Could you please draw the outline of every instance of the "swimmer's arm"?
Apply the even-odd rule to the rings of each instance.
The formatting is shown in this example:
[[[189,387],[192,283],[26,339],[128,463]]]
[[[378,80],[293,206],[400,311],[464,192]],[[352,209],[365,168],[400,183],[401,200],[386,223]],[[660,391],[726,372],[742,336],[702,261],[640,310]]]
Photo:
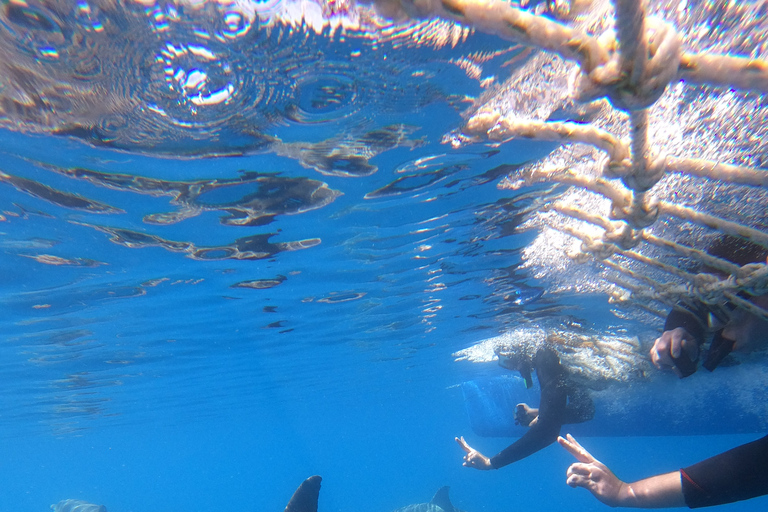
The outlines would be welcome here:
[[[530,427],[524,435],[511,445],[494,456],[490,458],[491,466],[496,469],[518,461],[531,455],[555,442],[561,428],[567,403],[567,390],[561,381],[560,375],[562,371],[558,357],[552,349],[540,349],[535,356],[535,363],[537,378],[541,386],[541,396],[537,419],[534,425]]]
[[[686,505],[682,489],[680,470],[668,473],[654,476],[632,483],[624,483],[619,498],[620,503],[616,506],[642,508],[661,508],[682,507]]]
[[[566,483],[572,487],[582,487],[588,490],[600,501],[613,507],[656,508],[679,507],[685,505],[680,471],[658,475],[632,483],[623,482],[604,464],[597,460],[569,434],[566,439],[559,437],[557,441],[579,461],[568,468],[566,476]]]

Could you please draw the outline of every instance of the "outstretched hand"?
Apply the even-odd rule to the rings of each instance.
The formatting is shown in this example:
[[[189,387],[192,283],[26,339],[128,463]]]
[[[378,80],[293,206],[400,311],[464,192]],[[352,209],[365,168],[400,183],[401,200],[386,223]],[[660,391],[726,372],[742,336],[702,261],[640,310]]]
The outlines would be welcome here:
[[[532,408],[525,403],[520,403],[516,405],[515,416],[515,424],[523,426],[532,427],[538,422],[539,409],[535,408]]]
[[[683,355],[691,361],[697,361],[699,353],[699,348],[696,342],[686,329],[680,327],[664,332],[660,337],[656,339],[653,346],[650,351],[651,362],[659,369],[672,369],[680,378],[682,374],[673,361]]]
[[[573,464],[568,468],[566,483],[572,487],[582,487],[589,490],[598,500],[612,507],[620,505],[622,500],[622,488],[628,486],[616,477],[607,466],[596,459],[569,434],[566,439],[558,436],[557,442],[574,456],[579,462]]]
[[[456,437],[455,440],[462,448],[466,453],[464,460],[463,465],[467,467],[471,467],[482,470],[488,470],[493,469],[490,459],[468,445],[463,437]]]

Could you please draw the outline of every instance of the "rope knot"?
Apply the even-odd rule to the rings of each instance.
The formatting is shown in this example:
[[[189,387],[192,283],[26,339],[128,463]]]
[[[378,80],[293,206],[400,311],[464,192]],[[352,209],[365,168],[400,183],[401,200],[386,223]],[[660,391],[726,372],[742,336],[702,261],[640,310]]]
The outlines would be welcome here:
[[[705,304],[710,305],[716,305],[724,303],[724,297],[721,288],[722,281],[718,276],[708,273],[698,273],[693,276],[693,279],[689,286],[690,288],[690,295],[695,297]]]
[[[761,263],[751,263],[741,267],[737,281],[740,288],[748,293],[752,296],[768,295],[768,265]]]
[[[609,231],[606,231],[604,237],[604,241],[619,247],[624,250],[629,250],[637,246],[642,239],[641,233],[633,229],[626,224],[622,223],[619,227],[615,227]]]
[[[624,184],[633,191],[642,193],[651,189],[664,176],[666,169],[666,157],[657,157],[642,169],[638,166],[633,167],[630,172],[621,177]]]
[[[626,221],[629,225],[635,229],[642,229],[654,224],[658,218],[659,212],[658,201],[652,198],[650,200],[644,201],[638,203],[633,201],[628,207],[614,207],[611,211],[611,216],[613,219]]]
[[[645,19],[644,43],[633,49],[622,47],[622,53],[618,51],[616,37],[612,30],[601,35],[598,42],[609,54],[608,61],[591,69],[582,70],[576,86],[577,97],[582,101],[590,101],[602,97],[608,97],[614,107],[627,111],[641,110],[649,107],[661,97],[667,85],[677,77],[681,54],[681,46],[680,37],[672,25],[658,18],[650,16]]]
[[[610,179],[617,178],[622,178],[630,173],[632,169],[632,162],[630,158],[624,158],[620,160],[608,160],[603,169],[603,176]]]
[[[582,242],[581,247],[582,252],[590,254],[596,258],[601,260],[606,259],[613,255],[615,252],[615,245],[608,243],[606,243],[600,240],[590,240]]]

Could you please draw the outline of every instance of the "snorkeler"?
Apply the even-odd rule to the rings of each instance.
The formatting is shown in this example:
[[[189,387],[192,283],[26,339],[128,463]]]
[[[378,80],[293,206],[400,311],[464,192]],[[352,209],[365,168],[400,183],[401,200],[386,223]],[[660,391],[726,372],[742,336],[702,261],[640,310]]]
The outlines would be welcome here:
[[[562,366],[555,350],[547,346],[537,348],[532,358],[523,347],[511,351],[497,352],[500,366],[520,372],[528,389],[532,386],[532,371],[535,370],[541,389],[540,405],[538,410],[523,403],[517,405],[515,413],[516,424],[528,426],[529,430],[517,441],[491,458],[487,457],[467,444],[463,437],[454,439],[466,452],[463,465],[483,470],[497,469],[527,457],[553,443],[556,439],[563,424],[578,423],[592,419],[594,415],[594,405],[587,391],[571,382],[567,370]]]
[[[671,368],[681,379],[695,372],[701,348],[706,340],[708,332],[713,333],[710,344],[701,366],[712,372],[731,351],[751,352],[768,342],[768,322],[742,309],[737,309],[730,302],[717,307],[701,304],[692,311],[672,310],[666,320],[663,333],[655,342],[650,351],[650,356],[653,363],[658,369]],[[707,251],[710,255],[724,259],[741,266],[751,263],[765,263],[768,256],[768,250],[755,244],[733,236],[724,235],[715,240]],[[742,295],[762,310],[768,310],[768,295],[756,296]]]
[[[591,491],[597,499],[612,507],[660,508],[686,506],[694,508],[730,503],[768,494],[768,436],[740,446],[680,470],[654,476],[632,483],[626,483],[620,480],[604,465],[583,448],[571,435],[566,438],[558,437],[558,443],[579,460],[568,468],[566,483],[572,487],[583,487]],[[712,337],[702,363],[711,372],[733,351],[750,352],[768,343],[768,321],[728,303],[716,307],[699,303],[692,311],[672,310],[666,320],[663,334],[656,340],[650,352],[652,362],[658,369],[671,368],[683,379],[695,372],[701,348],[711,332]],[[764,263],[768,255],[767,249],[739,238],[726,235],[718,238],[707,250],[709,254],[742,266],[752,263]],[[761,309],[768,310],[768,295],[740,295]]]
[[[566,439],[558,436],[558,442],[579,461],[568,468],[566,483],[572,487],[582,487],[588,489],[598,500],[612,507],[661,508],[686,506],[693,508],[719,505],[749,499],[768,494],[768,436],[740,446],[680,470],[654,476],[632,483],[627,483],[618,479],[609,468],[595,458],[569,434]]]

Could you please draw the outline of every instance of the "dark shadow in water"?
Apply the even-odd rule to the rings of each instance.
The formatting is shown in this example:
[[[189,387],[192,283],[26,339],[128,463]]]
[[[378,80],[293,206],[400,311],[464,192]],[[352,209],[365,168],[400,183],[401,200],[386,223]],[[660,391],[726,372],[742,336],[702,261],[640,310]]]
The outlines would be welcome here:
[[[270,243],[269,238],[273,237],[276,233],[260,234],[236,239],[233,243],[222,246],[200,247],[191,242],[183,242],[168,240],[158,236],[127,229],[81,223],[76,223],[101,231],[110,235],[110,241],[131,248],[140,248],[159,247],[172,252],[180,252],[185,253],[187,257],[198,260],[221,260],[225,259],[244,260],[255,260],[269,258],[280,252],[300,250],[314,247],[320,243],[320,239],[315,238],[289,242]]]
[[[355,131],[315,143],[275,143],[272,148],[276,154],[297,160],[304,167],[311,168],[324,175],[344,177],[364,177],[375,173],[379,169],[374,165],[370,164],[369,160],[381,153],[397,147],[407,147],[411,149],[425,145],[425,139],[409,139],[410,135],[418,129],[416,127],[398,124],[361,133]]]
[[[6,182],[20,191],[58,206],[66,208],[90,212],[91,213],[103,214],[124,213],[121,209],[93,200],[88,199],[80,195],[64,192],[53,188],[33,180],[8,174],[0,171],[0,181]]]
[[[244,281],[239,282],[234,284],[229,287],[233,288],[239,288],[262,289],[269,289],[278,286],[283,283],[286,279],[286,277],[282,275],[279,275],[274,278],[270,279],[264,279]]]
[[[205,211],[221,211],[229,214],[221,219],[222,224],[234,226],[253,226],[269,224],[276,215],[288,215],[302,213],[326,206],[340,196],[341,192],[329,188],[326,183],[303,177],[295,178],[281,177],[274,173],[261,173],[246,171],[239,178],[185,181],[172,181],[125,174],[101,172],[83,168],[63,168],[47,165],[48,170],[73,178],[81,179],[102,187],[154,196],[171,196],[171,204],[178,207],[177,211],[152,214],[144,217],[145,223],[165,225],[173,224],[198,215]]]

